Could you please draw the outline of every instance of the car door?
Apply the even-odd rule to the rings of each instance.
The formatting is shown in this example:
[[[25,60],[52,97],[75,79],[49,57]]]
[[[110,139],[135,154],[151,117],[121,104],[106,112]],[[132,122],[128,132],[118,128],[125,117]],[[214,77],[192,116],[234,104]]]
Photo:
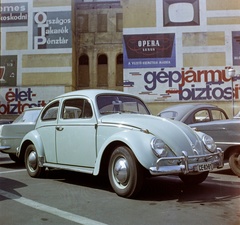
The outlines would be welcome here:
[[[56,142],[57,160],[59,164],[71,165],[85,167],[94,167],[95,162],[96,158],[96,120],[94,116],[90,102],[86,99],[82,98],[69,98],[64,100],[62,104],[61,115],[59,119],[58,124],[56,128]]]
[[[58,100],[53,102],[45,108],[41,115],[41,117],[38,121],[36,127],[36,129],[40,135],[44,150],[45,154],[46,162],[51,163],[56,163],[57,161],[56,153],[55,140],[57,121],[57,120],[59,109],[59,102]]]

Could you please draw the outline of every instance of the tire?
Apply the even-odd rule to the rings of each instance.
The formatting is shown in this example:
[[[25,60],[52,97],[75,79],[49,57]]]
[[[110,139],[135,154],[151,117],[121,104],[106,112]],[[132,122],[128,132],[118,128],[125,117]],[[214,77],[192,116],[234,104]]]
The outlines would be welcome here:
[[[16,154],[12,153],[10,153],[9,156],[11,160],[19,164],[23,163],[22,159],[21,161],[20,158],[17,157]]]
[[[37,152],[36,151],[35,146],[31,144],[31,145],[28,146],[25,153],[25,165],[28,173],[31,177],[35,177],[35,178],[43,176],[45,171],[45,167],[39,167],[38,160]]]
[[[240,152],[236,150],[232,151],[234,152],[231,152],[229,159],[229,165],[234,174],[236,174],[239,178],[240,176]]]
[[[180,179],[186,184],[191,185],[197,185],[201,183],[206,180],[207,177],[209,173],[209,171],[205,171],[207,172],[204,172],[196,174],[179,175]]]
[[[128,147],[124,146],[118,146],[113,152],[110,158],[108,169],[108,174],[110,182],[112,187],[116,193],[118,195],[122,197],[131,198],[135,197],[138,194],[142,187],[144,179],[144,168],[141,166],[132,152]]]

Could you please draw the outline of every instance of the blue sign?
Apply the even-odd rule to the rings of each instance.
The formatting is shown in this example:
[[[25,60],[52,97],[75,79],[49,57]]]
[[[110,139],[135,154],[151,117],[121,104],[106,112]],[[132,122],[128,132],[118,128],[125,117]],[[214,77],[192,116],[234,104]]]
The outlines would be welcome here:
[[[131,35],[124,35],[124,55],[123,53],[124,61],[124,68],[161,68],[174,67],[176,66],[175,39],[175,33],[170,33],[168,34],[153,34]]]
[[[233,66],[240,66],[240,31],[233,31],[232,34],[232,43],[233,49],[232,47],[233,51]]]

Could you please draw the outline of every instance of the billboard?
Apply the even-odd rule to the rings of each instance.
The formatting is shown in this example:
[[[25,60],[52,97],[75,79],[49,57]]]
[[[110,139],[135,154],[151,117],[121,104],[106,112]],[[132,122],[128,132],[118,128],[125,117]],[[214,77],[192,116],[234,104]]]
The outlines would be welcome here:
[[[176,67],[175,42],[175,33],[167,33],[165,34],[151,34],[129,35],[124,35],[123,39],[124,41],[124,68],[146,68],[153,67],[151,68],[158,67]]]
[[[152,68],[137,70],[139,69],[132,69],[125,73],[125,79],[124,81],[125,91],[137,94],[147,101],[151,101],[155,102],[160,101],[172,101],[176,102],[183,101],[216,101],[223,100],[228,101],[232,99],[232,90],[234,93],[235,100],[240,100],[240,82],[239,78],[233,79],[233,84],[231,79],[228,75],[228,69],[231,67],[225,67],[220,70],[219,68],[179,68],[181,69],[173,68],[158,68],[154,69]]]
[[[17,82],[17,55],[8,55],[6,56],[0,56],[0,87],[3,86],[15,86]]]
[[[139,17],[134,5],[129,3],[126,12],[131,15],[135,14],[137,16],[128,17],[133,20],[125,20],[123,31],[124,81],[124,91],[138,95],[148,102],[159,102],[164,101],[168,102],[209,101],[229,101],[234,97],[235,100],[240,100],[240,81],[239,76],[232,80],[228,74],[228,70],[235,66],[237,73],[240,65],[240,35],[239,26],[236,26],[237,22],[229,19],[232,15],[232,10],[225,10],[222,18],[219,13],[218,5],[207,4],[206,0],[202,1],[198,0],[155,0],[155,4],[138,6],[139,13],[144,10],[150,18],[148,22],[139,21]],[[224,4],[221,8],[225,9]]]
[[[72,48],[72,44],[71,21],[71,11],[65,11],[43,12],[42,11],[34,13],[33,19],[34,17],[33,26],[33,48],[36,49],[46,49],[67,48]]]
[[[44,91],[43,92],[43,87],[13,87],[1,88],[0,91],[0,115],[17,115],[22,113],[26,108],[39,107],[45,106],[47,103],[55,97],[59,95],[64,93],[64,87],[62,86],[50,86],[44,87]]]
[[[240,66],[240,31],[233,31],[232,34],[232,43],[233,55],[232,53],[233,57],[233,65],[236,66]]]
[[[1,3],[1,13],[0,15],[1,27],[10,27],[23,26],[27,26],[28,24],[28,3],[26,2],[20,2],[18,3]]]

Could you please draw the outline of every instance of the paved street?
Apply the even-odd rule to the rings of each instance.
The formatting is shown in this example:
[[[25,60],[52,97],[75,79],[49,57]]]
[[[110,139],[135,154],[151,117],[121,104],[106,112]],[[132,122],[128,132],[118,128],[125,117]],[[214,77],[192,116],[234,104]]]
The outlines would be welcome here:
[[[138,198],[133,200],[119,197],[113,192],[107,178],[88,175],[73,172],[56,170],[48,171],[45,178],[40,179],[36,179],[29,177],[24,167],[16,164],[10,160],[8,156],[0,153],[0,221],[2,225],[38,225],[42,224],[61,225],[74,225],[78,224],[89,225],[107,224],[112,225],[122,225],[131,224],[144,225],[149,224],[153,225],[166,224],[171,225],[175,224],[214,225],[240,225],[240,178],[233,175],[227,164],[221,171],[217,171],[212,172],[204,183],[196,187],[187,187],[176,177],[160,177],[146,180],[144,187]]]

